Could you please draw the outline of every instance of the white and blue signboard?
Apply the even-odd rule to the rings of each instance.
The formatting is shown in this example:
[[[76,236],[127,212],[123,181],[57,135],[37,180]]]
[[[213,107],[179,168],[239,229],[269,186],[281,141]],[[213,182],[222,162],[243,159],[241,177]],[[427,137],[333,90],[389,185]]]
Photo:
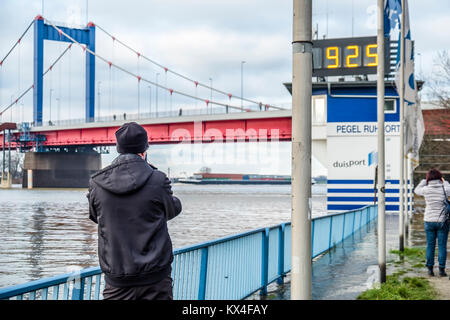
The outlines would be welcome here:
[[[350,84],[336,84],[332,90],[327,90],[327,167],[328,171],[327,200],[328,213],[356,209],[372,204],[376,201],[375,182],[377,159],[378,155],[377,148],[377,114],[376,83],[368,82],[366,86],[356,86],[352,88]],[[397,107],[396,90],[392,87],[386,87],[386,96],[391,98],[391,108],[386,111],[385,118],[386,156],[385,160],[386,166],[386,212],[399,212],[399,133],[400,127]],[[315,94],[324,94],[320,90]]]

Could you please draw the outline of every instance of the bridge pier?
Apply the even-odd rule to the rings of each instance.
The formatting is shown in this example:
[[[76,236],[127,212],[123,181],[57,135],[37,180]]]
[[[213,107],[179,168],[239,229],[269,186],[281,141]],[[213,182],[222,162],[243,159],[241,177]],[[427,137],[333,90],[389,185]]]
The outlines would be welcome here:
[[[87,152],[26,152],[24,162],[24,170],[22,186],[29,189],[34,188],[87,188],[90,176],[101,169],[101,155],[92,150]]]

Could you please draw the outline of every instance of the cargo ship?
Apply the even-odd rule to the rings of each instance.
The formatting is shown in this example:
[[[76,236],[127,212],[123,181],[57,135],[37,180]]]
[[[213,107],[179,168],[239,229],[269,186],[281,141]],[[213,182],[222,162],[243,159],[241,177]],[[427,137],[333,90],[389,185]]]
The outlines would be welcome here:
[[[233,184],[291,184],[291,176],[285,175],[270,175],[248,174],[238,174],[216,173],[194,173],[192,177],[186,178],[181,178],[176,181],[180,183],[195,184]],[[312,180],[312,184],[316,183]]]

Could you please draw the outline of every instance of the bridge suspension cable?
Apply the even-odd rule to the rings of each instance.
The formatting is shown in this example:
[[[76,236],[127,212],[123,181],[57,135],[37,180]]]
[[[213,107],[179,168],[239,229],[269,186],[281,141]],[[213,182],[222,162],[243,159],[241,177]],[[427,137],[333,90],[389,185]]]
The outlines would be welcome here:
[[[96,24],[96,27],[109,36],[115,41],[116,41],[126,48],[133,52],[139,57],[140,57],[161,68],[165,71],[166,75],[169,72],[177,76],[193,83],[196,87],[199,86],[203,87],[229,97],[230,100],[233,97],[237,99],[249,102],[255,104],[259,106],[264,106],[268,109],[271,108],[280,110],[284,110],[284,108],[279,107],[267,104],[266,104],[242,97],[217,89],[213,87],[190,78],[173,70],[168,68],[139,52],[123,42],[108,32],[100,26]]]
[[[34,84],[30,86],[21,94],[0,112],[0,116],[1,116],[8,110],[13,106],[19,102],[30,90],[34,88]],[[48,68],[43,74],[44,77],[48,72],[52,70],[52,69],[65,54],[70,48],[71,48],[72,44],[71,42],[68,46],[55,60]]]
[[[16,47],[18,45],[19,45],[22,39],[27,33],[33,24],[34,23],[34,19],[28,26],[19,38],[15,43],[4,57],[0,61],[0,66],[3,64],[8,57],[13,51]]]
[[[143,81],[165,90],[170,93],[170,95],[176,94],[205,102],[207,106],[210,104],[220,105],[225,107],[243,111],[250,111],[252,110],[231,105],[216,101],[211,101],[207,99],[203,99],[199,98],[187,93],[170,88],[164,86],[147,79],[128,70],[112,62],[89,49],[87,46],[80,43],[74,39],[69,35],[59,28],[52,22],[44,18],[45,22],[50,25],[61,34],[71,41],[79,46],[84,50],[106,63],[111,67],[112,66],[136,78],[139,82]]]

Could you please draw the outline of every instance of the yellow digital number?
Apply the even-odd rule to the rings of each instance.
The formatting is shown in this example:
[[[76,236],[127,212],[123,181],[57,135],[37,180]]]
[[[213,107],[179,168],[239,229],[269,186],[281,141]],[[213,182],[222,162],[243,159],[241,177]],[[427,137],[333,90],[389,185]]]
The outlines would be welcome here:
[[[377,50],[376,50],[375,51],[375,53],[371,53],[371,49],[375,48],[376,49],[377,49],[377,45],[377,44],[366,45],[366,56],[369,58],[374,58],[374,62],[371,62],[366,65],[370,67],[373,66],[377,66],[378,64],[378,59]]]
[[[327,68],[332,68],[330,69],[338,68],[339,66],[339,48],[337,47],[328,47],[326,50],[326,56],[328,60],[334,60],[334,64],[327,65]],[[334,54],[331,53],[333,50]]]
[[[347,49],[350,50],[354,50],[354,52],[353,54],[349,54],[346,59],[346,66],[350,68],[358,67],[359,65],[356,63],[352,63],[351,64],[350,59],[358,58],[359,54],[359,46],[353,45],[349,46],[347,46]]]

